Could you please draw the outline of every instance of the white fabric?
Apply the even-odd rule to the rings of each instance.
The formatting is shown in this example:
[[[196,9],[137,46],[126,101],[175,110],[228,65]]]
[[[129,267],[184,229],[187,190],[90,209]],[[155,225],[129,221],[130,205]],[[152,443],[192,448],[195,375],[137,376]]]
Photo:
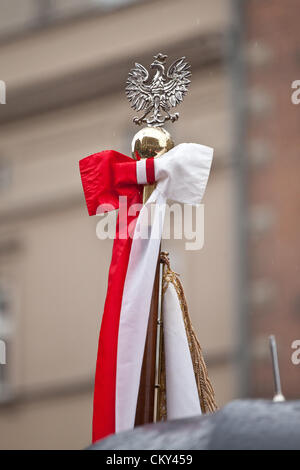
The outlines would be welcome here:
[[[146,159],[142,159],[136,162],[136,169],[137,183],[140,184],[147,184],[146,164]]]
[[[158,158],[154,159],[155,167],[155,178],[157,182],[157,188],[160,193],[164,194],[167,199],[173,200],[181,203],[185,203],[195,205],[200,203],[204,194],[210,170],[213,153],[213,149],[203,145],[191,143],[183,143],[176,146],[168,152]]]
[[[201,409],[194,371],[183,318],[180,303],[175,288],[170,283],[164,295],[163,307],[164,342],[165,350],[166,377],[167,419],[178,419],[201,414]]]
[[[142,363],[155,273],[163,227],[166,200],[170,199],[183,203],[196,204],[200,203],[204,193],[209,174],[214,149],[202,145],[194,144],[180,144],[159,158],[155,159],[155,175],[157,183],[156,188],[141,211],[136,224],[124,286],[119,328],[117,360],[116,393],[116,432],[133,428],[134,424]],[[150,237],[142,238],[139,234],[143,232],[143,221],[147,219],[147,212],[149,205],[156,202],[154,219],[150,228]]]

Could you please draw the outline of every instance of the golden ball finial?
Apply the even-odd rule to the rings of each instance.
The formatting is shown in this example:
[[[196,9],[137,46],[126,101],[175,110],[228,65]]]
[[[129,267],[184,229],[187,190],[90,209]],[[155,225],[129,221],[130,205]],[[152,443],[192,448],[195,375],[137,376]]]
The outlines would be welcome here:
[[[132,157],[136,159],[136,151],[141,158],[157,157],[165,153],[174,147],[174,143],[169,133],[164,129],[160,127],[151,127],[149,126],[142,129],[136,133],[132,141]]]
[[[146,158],[157,157],[162,155],[167,152],[174,147],[174,143],[170,135],[166,130],[161,127],[155,127],[147,126],[136,133],[132,141],[132,157],[136,160],[136,152],[142,158]],[[156,185],[148,185],[144,187],[143,203],[145,203],[150,196]]]

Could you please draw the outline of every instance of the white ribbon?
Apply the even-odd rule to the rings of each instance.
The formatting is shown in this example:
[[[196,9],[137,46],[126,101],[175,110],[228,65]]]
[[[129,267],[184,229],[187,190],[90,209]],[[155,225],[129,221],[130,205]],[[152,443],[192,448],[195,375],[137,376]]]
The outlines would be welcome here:
[[[184,418],[201,414],[201,409],[195,375],[183,318],[180,302],[175,288],[172,283],[169,283],[163,298],[163,322],[166,374],[167,419],[175,419]]]
[[[142,159],[136,162],[136,169],[137,183],[143,185],[143,184],[147,184],[146,164],[146,159]]]

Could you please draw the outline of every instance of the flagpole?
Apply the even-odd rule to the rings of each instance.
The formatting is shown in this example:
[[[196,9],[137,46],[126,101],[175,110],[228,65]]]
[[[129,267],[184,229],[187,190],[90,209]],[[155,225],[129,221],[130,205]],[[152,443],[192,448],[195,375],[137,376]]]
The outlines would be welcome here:
[[[137,406],[135,422],[135,426],[141,425],[155,421],[157,416],[157,397],[156,388],[160,385],[156,383],[157,375],[157,367],[161,353],[160,349],[158,335],[158,316],[161,309],[161,291],[160,286],[162,281],[161,277],[160,260],[160,252],[158,258],[151,302],[146,340],[141,375]],[[132,143],[132,157],[136,158],[137,152],[140,158],[148,158],[161,156],[175,146],[169,133],[161,127],[157,127],[147,126],[139,131],[134,137]],[[144,187],[143,196],[144,205],[155,188],[155,185],[148,185]]]
[[[155,406],[156,366],[157,358],[156,354],[157,346],[157,325],[159,305],[160,264],[158,259],[152,296],[146,340],[143,361],[137,405],[136,413],[135,426],[143,425],[144,424],[154,422]]]
[[[178,58],[166,69],[167,55],[158,52],[150,66],[153,73],[152,79],[148,70],[142,65],[136,62],[128,75],[126,90],[126,94],[133,108],[142,115],[134,117],[133,122],[139,126],[146,122],[147,126],[140,130],[134,137],[132,143],[132,157],[136,158],[137,154],[143,159],[159,157],[175,146],[169,133],[162,126],[166,121],[173,122],[178,121],[179,113],[172,114],[172,108],[181,103],[188,90],[191,75],[190,66],[184,57]],[[156,366],[159,362],[157,355],[161,346],[160,332],[161,328],[157,328],[160,305],[160,253],[159,253],[149,316],[149,320],[142,367],[137,407],[135,425],[141,425],[155,420],[157,413],[158,393],[155,393],[155,378],[159,376],[156,372]],[[154,185],[145,185],[143,196],[144,205],[156,186]]]

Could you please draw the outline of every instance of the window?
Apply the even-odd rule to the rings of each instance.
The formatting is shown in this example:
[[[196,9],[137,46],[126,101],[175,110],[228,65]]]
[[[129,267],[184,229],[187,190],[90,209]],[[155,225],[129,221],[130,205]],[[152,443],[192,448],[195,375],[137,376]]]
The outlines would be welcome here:
[[[83,14],[90,11],[100,10],[105,11],[112,10],[132,3],[136,3],[140,0],[2,0],[0,8],[0,36],[4,37],[15,33],[55,22],[56,20],[65,19]]]

